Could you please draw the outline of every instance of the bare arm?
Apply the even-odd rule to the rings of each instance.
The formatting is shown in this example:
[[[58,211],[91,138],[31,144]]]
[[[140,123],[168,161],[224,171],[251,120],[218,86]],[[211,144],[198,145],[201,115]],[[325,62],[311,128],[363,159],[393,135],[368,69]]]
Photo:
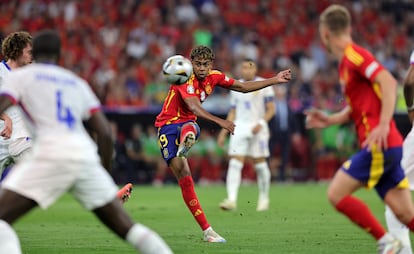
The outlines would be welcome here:
[[[189,97],[184,99],[184,100],[186,104],[189,108],[195,115],[204,119],[207,120],[211,121],[217,124],[228,131],[233,134],[234,132],[234,128],[235,126],[233,122],[220,118],[211,114],[204,109],[203,109],[199,100],[197,97],[193,96],[194,97]]]
[[[305,111],[306,119],[306,127],[309,128],[324,128],[330,126],[330,125],[341,124],[348,122],[350,120],[350,116],[351,110],[349,106],[346,106],[345,108],[338,112],[330,115],[327,114],[321,110],[317,109],[312,109]]]
[[[219,133],[219,134],[217,138],[217,142],[220,147],[223,147],[225,142],[226,137],[229,132],[226,129],[222,128]],[[234,108],[233,108],[228,112],[226,120],[233,122],[235,118],[236,109]]]
[[[13,124],[11,119],[6,113],[2,113],[0,116],[0,119],[4,121],[4,127],[2,131],[1,129],[0,136],[1,136],[5,138],[5,139],[9,139],[11,137],[12,133],[12,128]]]
[[[362,145],[363,147],[368,146],[369,149],[374,145],[380,149],[382,148],[386,149],[390,123],[393,117],[395,106],[396,100],[397,86],[397,82],[388,70],[382,70],[376,75],[375,81],[379,84],[381,91],[381,106],[380,119],[378,125],[374,127],[365,140]]]
[[[409,118],[411,123],[413,123],[414,119],[414,101],[413,103],[414,95],[414,65],[410,65],[407,75],[404,81],[404,96],[408,111]]]
[[[277,84],[286,83],[291,79],[291,71],[292,70],[288,69],[278,73],[277,75],[271,78],[263,80],[257,81],[247,81],[243,82],[236,80],[235,80],[234,84],[229,88],[233,90],[245,93],[255,91],[264,88],[268,86]]]
[[[102,112],[98,111],[91,116],[91,118],[87,121],[88,127],[89,125],[96,134],[97,138],[98,151],[100,155],[103,167],[110,171],[111,169],[112,156],[114,147],[113,148],[114,143],[112,138],[110,126],[105,116]]]

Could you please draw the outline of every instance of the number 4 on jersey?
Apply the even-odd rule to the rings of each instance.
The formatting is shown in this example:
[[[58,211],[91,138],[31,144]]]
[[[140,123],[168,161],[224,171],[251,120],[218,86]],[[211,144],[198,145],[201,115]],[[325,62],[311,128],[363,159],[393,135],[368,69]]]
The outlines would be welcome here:
[[[62,93],[61,91],[57,91],[56,93],[57,103],[57,120],[60,122],[64,123],[69,127],[67,128],[71,129],[74,127],[75,123],[75,119],[69,107],[64,107],[66,106],[62,105]]]

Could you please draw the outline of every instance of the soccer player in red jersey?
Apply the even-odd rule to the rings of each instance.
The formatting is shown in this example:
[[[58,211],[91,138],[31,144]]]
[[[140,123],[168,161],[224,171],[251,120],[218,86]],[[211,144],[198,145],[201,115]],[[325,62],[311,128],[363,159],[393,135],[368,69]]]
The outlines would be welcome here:
[[[351,36],[351,15],[345,7],[338,5],[330,5],[320,16],[319,30],[321,39],[326,48],[339,62],[339,74],[340,82],[348,104],[342,111],[329,115],[324,114],[321,110],[313,109],[306,112],[307,116],[306,122],[308,128],[322,128],[334,124],[339,124],[352,120],[355,125],[361,149],[343,164],[334,177],[328,189],[328,199],[337,210],[370,234],[378,241],[378,253],[399,253],[402,247],[401,242],[385,230],[362,201],[351,195],[360,187],[375,188],[379,195],[395,214],[398,219],[406,225],[412,232],[414,228],[414,208],[408,186],[408,182],[400,165],[402,154],[402,138],[396,127],[393,117],[396,94],[396,81],[388,71],[365,49],[354,43]]]
[[[193,74],[185,84],[171,86],[161,112],[156,118],[155,125],[158,129],[159,144],[162,156],[173,172],[181,189],[184,201],[190,211],[203,231],[203,240],[209,242],[225,242],[225,239],[216,233],[211,227],[206,218],[194,189],[194,185],[189,166],[186,157],[190,148],[194,144],[198,137],[200,130],[196,122],[197,116],[213,122],[233,134],[235,126],[233,122],[218,117],[211,114],[202,108],[201,104],[213,91],[214,87],[219,86],[224,88],[242,92],[249,92],[261,89],[274,84],[287,83],[291,78],[291,73],[290,69],[279,72],[275,77],[259,81],[255,81],[241,82],[228,77],[220,71],[212,70],[212,65],[215,57],[213,52],[209,47],[203,46],[197,46],[191,50],[190,56],[193,66]]]

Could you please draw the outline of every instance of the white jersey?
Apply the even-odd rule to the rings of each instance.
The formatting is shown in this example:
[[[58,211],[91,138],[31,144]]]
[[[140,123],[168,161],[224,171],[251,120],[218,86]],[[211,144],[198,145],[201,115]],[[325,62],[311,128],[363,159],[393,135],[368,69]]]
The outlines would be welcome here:
[[[21,110],[18,106],[13,106],[6,110],[6,115],[9,116],[12,122],[12,135],[10,139],[11,140],[12,140],[20,138],[25,138],[30,136],[28,131],[26,127],[22,111]],[[6,61],[2,61],[0,64],[0,88],[1,88],[3,84],[3,80],[8,76],[11,70],[9,66],[4,62]],[[4,121],[0,121],[0,129],[1,131],[4,127]]]
[[[406,137],[403,144],[403,156],[401,162],[401,164],[410,183],[410,189],[414,191],[414,123],[412,123],[413,125],[410,132],[409,133]],[[413,51],[410,58],[410,65],[414,65],[414,51]]]
[[[274,92],[272,87],[267,87],[256,91],[248,93],[244,93],[233,91],[230,92],[231,107],[236,109],[236,113],[234,122],[236,126],[244,126],[241,128],[246,128],[250,130],[263,119],[266,111],[266,103],[274,99]],[[263,80],[263,78],[257,77],[253,81]]]
[[[71,159],[97,159],[98,157],[96,144],[92,140],[84,128],[82,121],[89,118],[91,113],[100,107],[100,103],[86,82],[71,72],[58,66],[47,64],[37,64],[35,63],[12,71],[5,80],[0,92],[9,96],[17,103],[19,103],[33,124],[34,128],[34,144],[33,151],[40,150],[53,158],[67,158],[69,153]]]

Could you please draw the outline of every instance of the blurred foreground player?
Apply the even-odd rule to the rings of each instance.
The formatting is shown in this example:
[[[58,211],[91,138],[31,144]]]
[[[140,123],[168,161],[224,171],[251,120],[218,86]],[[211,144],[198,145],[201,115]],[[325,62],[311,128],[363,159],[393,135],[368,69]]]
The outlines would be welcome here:
[[[238,192],[241,182],[243,165],[247,156],[252,158],[256,172],[259,195],[256,211],[263,211],[268,210],[269,204],[269,192],[271,175],[268,164],[266,159],[269,157],[269,135],[268,121],[275,115],[274,94],[272,87],[268,87],[252,93],[241,93],[234,91],[230,91],[231,108],[227,116],[227,120],[232,121],[238,126],[235,130],[234,135],[230,136],[228,151],[230,158],[228,167],[226,180],[227,198],[222,201],[219,205],[222,210],[232,210],[236,209]],[[241,64],[241,81],[249,81],[262,80],[262,78],[256,76],[257,70],[256,63],[250,59],[244,59]],[[219,134],[217,142],[222,147],[228,134],[227,129],[222,129]]]
[[[414,231],[414,208],[408,186],[408,181],[400,165],[402,154],[402,139],[393,119],[394,108],[396,97],[396,81],[388,71],[366,50],[353,42],[351,35],[351,15],[345,7],[338,5],[330,5],[320,16],[319,30],[321,39],[327,49],[339,62],[339,77],[348,105],[342,111],[328,116],[323,111],[314,109],[307,112],[307,122],[308,128],[317,127],[324,127],[334,124],[340,124],[352,120],[355,124],[361,150],[344,163],[333,179],[328,189],[328,199],[336,209],[374,237],[378,244],[378,253],[390,254],[399,252],[402,247],[401,242],[386,231],[363,202],[351,195],[362,187],[375,188],[379,195],[395,214],[400,221],[407,225],[410,230]]]
[[[409,233],[409,229],[403,224],[398,220],[390,208],[386,206],[385,216],[388,228],[390,232],[396,237],[401,240],[403,244],[403,248],[400,254],[412,254],[411,243]],[[409,181],[411,191],[414,191],[414,124],[412,128],[406,137],[403,143],[403,154],[401,164]],[[409,119],[412,124],[414,123],[414,101],[413,103],[414,95],[414,51],[413,51],[410,58],[410,66],[406,77],[404,83],[404,95],[408,113]]]
[[[33,55],[36,63],[11,72],[5,80],[0,94],[0,112],[18,102],[34,124],[34,141],[31,153],[15,167],[5,179],[0,188],[0,253],[16,254],[21,252],[20,245],[17,235],[10,225],[33,208],[37,206],[46,209],[65,193],[70,192],[82,205],[85,209],[93,211],[98,218],[116,234],[127,241],[143,254],[173,253],[163,240],[153,231],[141,224],[134,223],[122,207],[120,202],[116,196],[117,188],[110,176],[102,166],[109,169],[112,156],[113,146],[109,124],[101,111],[98,100],[86,82],[67,70],[56,65],[60,55],[60,39],[56,33],[48,30],[39,33],[33,40]],[[86,120],[97,135],[98,148],[84,128],[81,120]],[[101,161],[96,151],[100,151]]]
[[[0,182],[4,179],[13,165],[19,161],[23,156],[31,150],[32,144],[32,139],[25,124],[21,109],[16,104],[5,111],[0,118],[4,120],[3,127],[0,126],[1,131],[0,135],[4,138],[0,138]],[[4,60],[0,63],[0,88],[2,85],[3,81],[11,71],[24,66],[32,62],[32,36],[28,33],[24,31],[19,31],[10,34],[2,41],[2,55],[4,56]],[[128,183],[118,191],[117,195],[122,202],[126,202],[130,197],[132,189],[132,184]]]
[[[171,85],[166,99],[161,112],[156,118],[155,125],[158,129],[159,143],[162,155],[164,159],[173,172],[181,189],[184,201],[190,211],[203,231],[203,240],[209,242],[225,242],[225,239],[216,233],[209,224],[203,211],[194,189],[194,184],[186,157],[190,148],[193,146],[199,136],[200,130],[196,122],[197,116],[213,122],[233,134],[235,126],[233,122],[214,116],[202,108],[201,103],[212,93],[215,86],[220,86],[224,88],[244,92],[251,92],[274,84],[285,83],[291,79],[290,69],[279,72],[275,77],[266,80],[242,82],[232,79],[228,77],[220,71],[212,70],[212,65],[215,57],[213,52],[209,47],[203,46],[197,46],[191,50],[190,57],[194,72],[186,83],[179,85]]]

